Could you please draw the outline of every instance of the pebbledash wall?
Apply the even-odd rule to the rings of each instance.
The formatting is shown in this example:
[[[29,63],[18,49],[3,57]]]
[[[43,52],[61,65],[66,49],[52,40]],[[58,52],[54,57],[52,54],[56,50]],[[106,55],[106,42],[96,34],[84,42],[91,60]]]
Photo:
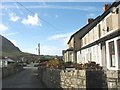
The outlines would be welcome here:
[[[120,88],[120,71],[106,71],[106,72],[102,70],[62,70],[56,69],[44,68],[40,68],[39,66],[39,75],[42,82],[49,88],[64,88],[62,89],[67,88],[68,90],[68,88],[72,89],[70,88],[76,88],[80,89],[85,88],[83,89],[92,88],[105,88],[107,89],[116,88],[116,90],[119,90]]]

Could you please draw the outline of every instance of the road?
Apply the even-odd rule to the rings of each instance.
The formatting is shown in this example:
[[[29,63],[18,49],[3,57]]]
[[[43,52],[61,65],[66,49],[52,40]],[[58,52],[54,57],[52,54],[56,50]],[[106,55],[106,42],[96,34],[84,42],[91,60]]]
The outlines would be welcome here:
[[[17,73],[14,75],[12,75],[3,79],[2,82],[2,87],[5,88],[45,88],[45,87],[40,81],[38,77],[38,72],[37,74],[38,70],[37,72],[37,67],[29,66],[28,67],[24,67],[25,70],[22,71]]]

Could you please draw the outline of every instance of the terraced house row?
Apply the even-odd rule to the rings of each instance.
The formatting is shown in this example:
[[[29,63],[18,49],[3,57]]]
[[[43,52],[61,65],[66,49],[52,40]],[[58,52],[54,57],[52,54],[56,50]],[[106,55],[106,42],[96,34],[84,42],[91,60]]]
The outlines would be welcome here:
[[[69,40],[67,44],[68,45],[68,49],[67,50],[63,50],[63,57],[65,62],[71,61],[75,63],[86,63],[89,61],[94,61],[102,66],[103,66],[104,69],[109,70],[119,70],[120,68],[120,1],[119,1],[109,4],[105,4],[104,7],[104,11],[101,15],[94,19],[90,18],[88,21],[87,25],[86,25],[72,35]]]

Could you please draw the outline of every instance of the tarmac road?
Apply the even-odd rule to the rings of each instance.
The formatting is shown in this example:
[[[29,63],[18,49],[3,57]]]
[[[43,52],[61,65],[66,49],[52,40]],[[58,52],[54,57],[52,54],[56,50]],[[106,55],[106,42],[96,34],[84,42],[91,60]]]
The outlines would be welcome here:
[[[30,66],[24,67],[25,70],[22,71],[17,73],[14,75],[12,75],[3,79],[2,82],[2,88],[45,88],[44,84],[42,84],[38,77],[38,72],[37,74],[38,70],[37,72],[37,67],[33,67],[32,65]]]

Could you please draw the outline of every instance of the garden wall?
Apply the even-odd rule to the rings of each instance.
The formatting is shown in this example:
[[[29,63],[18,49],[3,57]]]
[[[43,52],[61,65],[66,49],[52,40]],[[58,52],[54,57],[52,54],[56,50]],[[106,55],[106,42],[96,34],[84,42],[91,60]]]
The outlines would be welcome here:
[[[108,70],[106,71],[107,79],[108,89],[110,89],[115,88],[113,89],[117,88],[115,89],[120,90],[120,70]]]
[[[23,67],[21,66],[13,67],[15,66],[10,66],[8,67],[3,67],[2,70],[2,78],[4,78],[10,75],[15,74],[15,73],[23,70]]]
[[[105,73],[101,70],[97,71],[93,70],[71,70],[73,69],[69,70],[61,70],[57,69],[43,68],[39,68],[39,75],[41,79],[42,82],[46,84],[48,88],[68,88],[66,89],[71,88],[69,89],[74,88],[80,88],[78,89],[87,88],[107,88],[106,77],[104,74]]]

